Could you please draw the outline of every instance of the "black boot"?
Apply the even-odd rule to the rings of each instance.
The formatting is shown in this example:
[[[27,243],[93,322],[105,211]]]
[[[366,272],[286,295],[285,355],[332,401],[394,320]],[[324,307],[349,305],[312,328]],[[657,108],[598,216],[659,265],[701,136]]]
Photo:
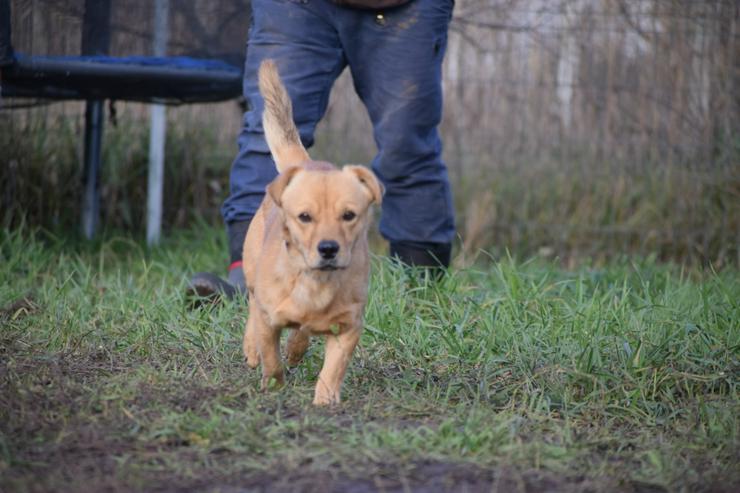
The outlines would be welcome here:
[[[238,296],[246,296],[247,288],[241,261],[244,240],[250,221],[245,221],[228,224],[228,232],[231,263],[226,280],[217,275],[209,272],[196,273],[191,279],[186,289],[186,297],[193,307],[200,306],[205,302],[214,303],[224,298],[229,300],[234,299]]]
[[[390,242],[390,256],[397,259],[404,264],[413,267],[423,267],[428,268],[437,275],[441,275],[442,272],[449,267],[451,255],[451,244],[445,243],[402,242],[401,242]]]
[[[214,303],[218,302],[222,299],[227,299],[231,300],[240,295],[245,295],[246,291],[246,286],[241,265],[230,270],[227,280],[226,280],[215,274],[207,272],[200,272],[195,274],[190,280],[186,289],[186,297],[193,306],[199,306],[205,303]]]

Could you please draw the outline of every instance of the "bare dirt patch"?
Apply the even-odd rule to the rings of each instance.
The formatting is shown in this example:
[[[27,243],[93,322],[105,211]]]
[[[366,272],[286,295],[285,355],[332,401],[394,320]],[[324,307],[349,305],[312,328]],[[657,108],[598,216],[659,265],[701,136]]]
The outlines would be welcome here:
[[[112,361],[101,354],[75,355],[15,355],[0,362],[0,431],[6,454],[0,463],[0,491],[129,491],[316,492],[330,492],[485,491],[571,491],[580,481],[547,477],[539,473],[520,473],[513,469],[489,470],[468,464],[439,461],[407,464],[375,463],[351,467],[352,474],[310,463],[296,470],[277,471],[244,468],[226,475],[215,473],[206,465],[210,461],[237,463],[249,457],[223,449],[207,452],[191,447],[189,440],[132,440],[130,419],[124,415],[94,406],[102,380],[132,371],[137,367],[133,362]],[[138,382],[131,405],[140,409],[155,409],[159,406],[178,412],[189,412],[226,389]],[[344,427],[356,419],[345,411],[335,413],[321,412],[321,416]],[[280,410],[281,419],[300,419],[300,410],[288,408]],[[403,420],[390,425],[415,426]],[[178,463],[177,469],[188,473],[176,472],[171,466],[172,460]]]
[[[136,370],[143,362],[111,359],[107,353],[52,355],[22,353],[6,349],[7,358],[0,361],[0,491],[63,492],[132,491],[226,493],[257,492],[355,493],[374,492],[564,492],[662,492],[664,488],[611,476],[600,478],[562,474],[504,464],[490,467],[442,459],[423,459],[423,451],[410,461],[390,456],[364,462],[359,457],[347,456],[340,464],[307,461],[288,469],[282,461],[282,450],[269,451],[273,458],[261,461],[257,450],[213,446],[203,447],[183,434],[157,438],[135,429],[137,422],[99,395],[106,389],[105,382],[135,379],[126,406],[145,420],[155,421],[164,413],[205,414],[203,405],[229,394],[237,395],[231,404],[238,406],[253,396],[240,395],[245,371],[241,366],[221,368],[224,378],[216,387],[177,380],[164,372],[159,380],[141,379]],[[311,431],[311,439],[331,446],[337,429],[356,427],[369,423],[389,429],[406,429],[421,426],[436,426],[431,415],[416,420],[390,415],[365,419],[359,410],[350,406],[334,411],[310,411],[327,425]],[[297,403],[267,400],[257,406],[258,419],[301,422],[306,411]],[[703,484],[701,491],[730,493],[740,484]]]

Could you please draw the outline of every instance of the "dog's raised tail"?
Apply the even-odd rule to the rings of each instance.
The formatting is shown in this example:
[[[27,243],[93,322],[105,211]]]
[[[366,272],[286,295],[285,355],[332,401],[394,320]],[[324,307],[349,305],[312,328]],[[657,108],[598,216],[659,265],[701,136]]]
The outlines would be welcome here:
[[[293,119],[291,100],[280,78],[275,61],[268,59],[261,63],[258,74],[260,91],[264,100],[264,108],[262,120],[266,140],[279,172],[281,173],[290,167],[297,166],[310,159],[308,154],[301,142],[298,131]]]

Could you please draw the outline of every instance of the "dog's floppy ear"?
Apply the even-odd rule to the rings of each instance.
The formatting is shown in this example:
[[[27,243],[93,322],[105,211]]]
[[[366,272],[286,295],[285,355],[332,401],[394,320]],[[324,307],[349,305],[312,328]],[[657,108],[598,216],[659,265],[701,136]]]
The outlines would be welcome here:
[[[369,192],[374,203],[381,204],[384,192],[384,188],[383,186],[372,171],[365,167],[360,165],[348,165],[343,167],[343,171],[353,173],[362,184]]]
[[[285,189],[296,174],[298,172],[302,170],[302,168],[293,166],[289,168],[275,178],[267,187],[267,191],[272,199],[278,207],[282,207],[282,196]]]

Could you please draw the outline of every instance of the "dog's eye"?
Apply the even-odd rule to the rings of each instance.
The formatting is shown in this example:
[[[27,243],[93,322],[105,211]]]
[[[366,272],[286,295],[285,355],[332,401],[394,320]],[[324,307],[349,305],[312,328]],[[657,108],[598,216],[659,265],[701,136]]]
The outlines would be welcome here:
[[[308,213],[304,212],[298,215],[298,219],[302,222],[304,223],[308,223],[311,222],[312,218],[311,217]]]
[[[343,220],[348,222],[353,220],[354,218],[355,220],[356,214],[352,211],[347,211],[343,213],[342,218]]]

